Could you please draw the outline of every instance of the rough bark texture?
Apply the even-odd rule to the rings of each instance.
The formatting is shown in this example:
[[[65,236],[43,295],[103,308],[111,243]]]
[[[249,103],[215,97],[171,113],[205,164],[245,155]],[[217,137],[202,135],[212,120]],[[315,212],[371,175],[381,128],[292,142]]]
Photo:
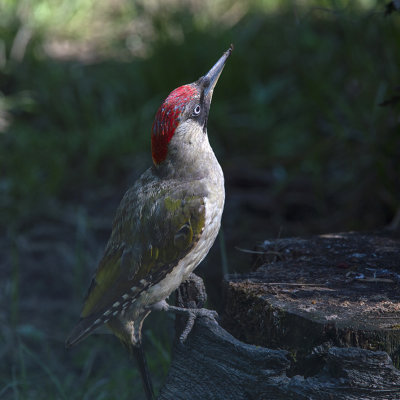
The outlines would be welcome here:
[[[357,348],[330,348],[327,353],[324,367],[316,376],[305,378],[301,376],[288,377],[287,372],[291,366],[285,350],[274,350],[246,344],[237,340],[216,323],[204,318],[196,322],[193,330],[184,344],[175,344],[173,359],[167,380],[158,398],[160,400],[206,400],[210,399],[250,400],[325,399],[334,400],[379,399],[392,400],[400,398],[400,372],[394,367],[387,353],[370,351]]]
[[[297,364],[293,363],[293,374],[314,375],[320,367],[319,360],[324,348],[353,346],[371,350],[382,350],[388,352],[397,367],[400,363],[400,241],[391,234],[344,234],[324,235],[307,239],[282,239],[264,242],[256,248],[255,271],[246,275],[225,277],[226,309],[223,326],[237,338],[251,344],[289,350]]]
[[[264,243],[256,249],[255,271],[245,276],[228,276],[225,283],[226,311],[222,320],[229,333],[216,322],[205,318],[198,320],[184,344],[177,342],[174,349],[172,365],[166,382],[159,395],[160,400],[199,399],[350,399],[400,399],[400,371],[394,367],[388,351],[398,363],[400,348],[400,309],[399,260],[400,246],[397,238],[383,234],[368,235],[352,234],[317,236],[308,240],[296,239],[283,239]],[[182,284],[177,297],[179,306],[202,307],[206,298],[202,281],[197,278]],[[182,319],[178,331],[182,331]]]

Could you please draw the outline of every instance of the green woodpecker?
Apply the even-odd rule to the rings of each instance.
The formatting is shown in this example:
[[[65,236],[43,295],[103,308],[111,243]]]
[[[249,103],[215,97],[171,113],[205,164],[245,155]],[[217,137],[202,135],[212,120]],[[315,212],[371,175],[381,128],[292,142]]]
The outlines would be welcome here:
[[[184,310],[168,305],[165,300],[190,274],[206,256],[214,242],[220,228],[225,196],[223,172],[209,143],[207,132],[207,121],[214,88],[233,47],[231,46],[222,56],[206,75],[196,81],[173,90],[159,108],[153,124],[151,138],[153,166],[147,170],[125,194],[117,210],[110,238],[91,284],[78,322],[66,342],[67,348],[75,345],[105,323],[121,341],[131,348],[133,353],[137,356],[147,397],[153,398],[151,383],[141,346],[141,330],[144,319],[154,309],[170,310],[180,312]],[[188,310],[193,315],[204,311]]]

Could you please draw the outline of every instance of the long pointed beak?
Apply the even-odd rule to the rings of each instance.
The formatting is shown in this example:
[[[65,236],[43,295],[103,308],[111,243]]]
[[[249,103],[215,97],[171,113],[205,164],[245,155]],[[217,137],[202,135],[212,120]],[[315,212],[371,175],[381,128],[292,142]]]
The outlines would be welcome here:
[[[204,88],[204,95],[206,99],[210,102],[212,97],[213,91],[215,86],[227,60],[233,50],[233,45],[231,44],[230,48],[224,53],[216,63],[210,70],[202,79],[201,84]]]

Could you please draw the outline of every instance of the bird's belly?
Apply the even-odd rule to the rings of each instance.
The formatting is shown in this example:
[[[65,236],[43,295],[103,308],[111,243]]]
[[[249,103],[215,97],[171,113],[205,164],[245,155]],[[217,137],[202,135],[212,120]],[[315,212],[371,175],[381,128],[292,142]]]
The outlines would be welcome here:
[[[173,269],[170,273],[165,276],[161,281],[149,288],[146,292],[141,295],[136,303],[141,307],[151,305],[166,299],[173,291],[177,289],[180,285],[200,263],[208,253],[214,242],[219,232],[224,202],[224,197],[220,195],[218,199],[208,198],[205,199],[206,214],[205,228],[198,242],[194,247]]]

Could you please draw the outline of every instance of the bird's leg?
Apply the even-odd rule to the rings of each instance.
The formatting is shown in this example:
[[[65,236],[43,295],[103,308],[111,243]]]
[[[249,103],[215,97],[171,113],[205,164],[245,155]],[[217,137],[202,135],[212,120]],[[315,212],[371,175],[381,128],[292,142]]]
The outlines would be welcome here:
[[[216,311],[203,308],[187,308],[174,306],[170,305],[164,300],[155,304],[151,306],[151,309],[155,311],[167,311],[173,312],[177,314],[184,315],[187,317],[186,325],[182,333],[179,338],[180,342],[184,343],[192,329],[194,325],[196,318],[201,317],[206,317],[215,321],[219,317]]]
[[[165,301],[167,308],[166,306],[165,311],[170,311],[175,313],[187,316],[187,320],[186,325],[182,333],[179,338],[180,342],[183,343],[185,342],[194,325],[196,318],[202,317],[206,317],[215,321],[219,317],[216,311],[203,308],[197,309],[189,308],[185,308],[174,306],[168,305]]]
[[[200,277],[192,273],[187,280],[183,282],[177,291],[177,297],[176,299],[178,306],[169,305],[165,300],[151,306],[152,310],[170,311],[180,315],[186,316],[186,321],[181,321],[177,326],[177,333],[182,331],[178,339],[182,343],[186,340],[194,325],[196,318],[201,317],[206,317],[210,319],[215,320],[218,316],[217,312],[203,307],[206,301],[207,297],[203,281]],[[184,326],[183,331],[182,326]]]

